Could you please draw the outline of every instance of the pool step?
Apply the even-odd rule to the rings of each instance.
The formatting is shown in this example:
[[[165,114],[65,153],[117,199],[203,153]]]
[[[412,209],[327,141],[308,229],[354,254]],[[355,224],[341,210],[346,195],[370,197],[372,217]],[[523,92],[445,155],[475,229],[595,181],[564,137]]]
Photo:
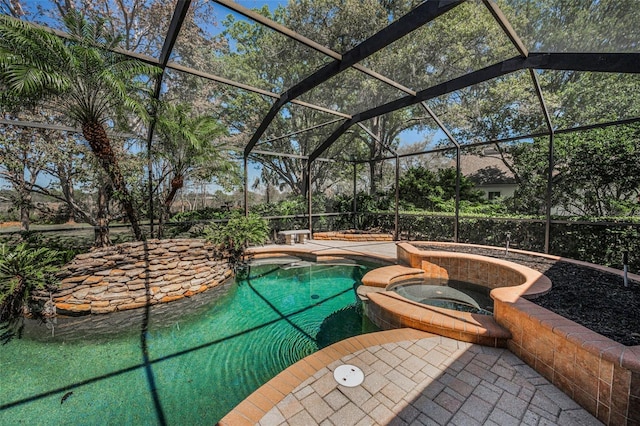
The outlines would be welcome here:
[[[385,288],[390,284],[397,281],[402,280],[416,278],[421,278],[425,272],[421,269],[398,265],[392,265],[375,269],[364,275],[361,281],[363,285],[368,286]]]
[[[356,291],[358,296],[360,300],[364,301],[368,301],[369,300],[368,295],[371,293],[375,293],[385,291],[385,289],[381,287],[369,286],[365,285],[361,285],[357,287]]]

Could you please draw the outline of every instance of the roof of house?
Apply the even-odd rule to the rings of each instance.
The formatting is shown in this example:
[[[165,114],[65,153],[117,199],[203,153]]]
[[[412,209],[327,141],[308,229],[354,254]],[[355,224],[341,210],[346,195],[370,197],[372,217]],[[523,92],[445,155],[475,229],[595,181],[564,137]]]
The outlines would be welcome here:
[[[489,153],[480,155],[461,154],[461,170],[462,174],[470,179],[477,185],[504,184],[515,184],[516,180],[513,174],[499,157],[498,153]]]

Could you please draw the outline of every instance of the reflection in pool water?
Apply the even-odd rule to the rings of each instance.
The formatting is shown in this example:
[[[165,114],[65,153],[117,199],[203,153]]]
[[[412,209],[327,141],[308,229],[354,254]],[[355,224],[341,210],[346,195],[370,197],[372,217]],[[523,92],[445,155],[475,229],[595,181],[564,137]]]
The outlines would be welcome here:
[[[249,279],[227,283],[218,290],[205,292],[192,298],[150,308],[105,315],[58,320],[54,338],[44,326],[29,323],[24,337],[0,348],[1,375],[0,380],[0,424],[159,424],[214,424],[245,397],[286,367],[322,347],[347,337],[376,329],[360,313],[354,289],[366,269],[356,265],[307,265],[285,268],[268,264],[251,267]]]

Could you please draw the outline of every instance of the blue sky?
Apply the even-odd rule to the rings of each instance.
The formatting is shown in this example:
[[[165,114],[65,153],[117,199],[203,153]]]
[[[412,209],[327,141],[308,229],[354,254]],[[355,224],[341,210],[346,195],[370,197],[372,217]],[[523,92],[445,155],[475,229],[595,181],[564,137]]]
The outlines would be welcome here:
[[[429,136],[430,132],[420,132],[413,130],[409,130],[402,132],[399,136],[401,146],[407,145],[422,141]],[[271,0],[264,1],[260,0],[238,0],[237,3],[248,8],[256,8],[261,7],[266,4],[272,11],[280,5],[286,5],[287,1]],[[34,14],[38,7],[49,10],[53,7],[51,2],[46,0],[27,0],[22,2],[25,8]],[[250,183],[260,174],[260,168],[254,165],[250,168],[249,177]],[[234,15],[236,19],[241,20],[246,20],[246,19],[230,10],[218,5],[219,9]],[[440,130],[433,135],[433,141],[437,141],[446,137]],[[0,187],[6,187],[6,184],[0,181]],[[42,178],[41,183],[45,184],[46,180]]]

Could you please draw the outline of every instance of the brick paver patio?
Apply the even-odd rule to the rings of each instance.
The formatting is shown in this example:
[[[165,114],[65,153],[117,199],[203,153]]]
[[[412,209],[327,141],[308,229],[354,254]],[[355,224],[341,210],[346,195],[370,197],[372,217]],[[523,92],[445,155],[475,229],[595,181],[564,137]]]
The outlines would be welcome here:
[[[414,340],[407,340],[371,346],[343,357],[320,369],[296,388],[262,417],[260,425],[384,425],[521,425],[574,425],[579,424],[594,425],[601,424],[577,404],[509,351],[466,343],[438,336]],[[341,364],[355,365],[363,370],[365,379],[362,385],[352,388],[338,385],[333,376],[333,370]]]

